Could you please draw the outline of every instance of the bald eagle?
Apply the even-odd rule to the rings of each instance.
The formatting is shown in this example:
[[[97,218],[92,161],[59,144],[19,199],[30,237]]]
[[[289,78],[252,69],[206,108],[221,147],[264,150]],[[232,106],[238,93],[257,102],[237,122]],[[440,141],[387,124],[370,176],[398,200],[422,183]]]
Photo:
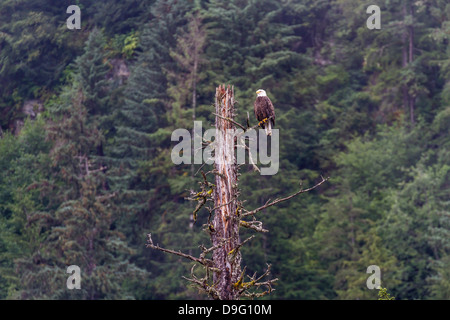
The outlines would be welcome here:
[[[259,125],[265,129],[267,135],[270,136],[272,133],[272,128],[275,124],[275,114],[274,107],[271,101],[264,90],[260,89],[256,91],[257,96],[254,105],[254,112],[256,117],[258,121],[260,121]]]

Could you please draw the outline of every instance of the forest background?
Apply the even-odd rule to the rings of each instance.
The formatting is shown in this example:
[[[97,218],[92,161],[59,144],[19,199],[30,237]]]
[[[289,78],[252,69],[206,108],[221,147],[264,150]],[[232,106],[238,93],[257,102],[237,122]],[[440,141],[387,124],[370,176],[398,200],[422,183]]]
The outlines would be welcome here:
[[[178,128],[192,129],[194,120],[203,122],[205,128],[214,122],[213,108],[215,89],[220,84],[234,84],[238,111],[236,120],[244,123],[247,111],[252,115],[256,89],[264,88],[276,107],[276,126],[280,131],[280,170],[275,176],[261,176],[249,166],[241,167],[240,188],[247,207],[259,207],[271,199],[294,193],[302,180],[303,186],[313,185],[322,175],[332,177],[320,188],[258,214],[269,233],[259,234],[241,250],[248,274],[260,273],[271,263],[271,277],[279,279],[269,299],[377,299],[378,290],[367,289],[367,266],[380,266],[382,286],[397,299],[450,299],[450,4],[445,0],[383,0],[366,2],[358,0],[232,0],[228,1],[124,0],[0,0],[0,299],[206,299],[181,277],[189,274],[192,262],[145,247],[147,233],[163,247],[198,254],[200,245],[210,241],[202,229],[207,217],[200,213],[194,225],[192,219],[193,204],[185,199],[200,180],[197,165],[174,165],[171,160],[171,132]],[[66,267],[77,264],[81,270],[81,290],[68,290]],[[68,30],[66,23],[68,5],[78,5],[81,10],[81,29]],[[368,5],[378,5],[381,10],[381,29],[370,29],[366,25]]]

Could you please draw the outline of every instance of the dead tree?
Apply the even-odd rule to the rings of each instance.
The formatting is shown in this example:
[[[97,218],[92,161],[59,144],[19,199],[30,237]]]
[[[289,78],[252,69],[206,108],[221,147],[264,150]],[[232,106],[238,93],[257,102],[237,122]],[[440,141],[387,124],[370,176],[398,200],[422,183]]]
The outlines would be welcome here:
[[[216,116],[215,126],[216,126],[215,162],[214,169],[215,178],[214,199],[214,218],[212,224],[211,238],[213,245],[218,248],[213,252],[213,260],[218,270],[214,275],[213,280],[216,284],[217,290],[221,299],[234,300],[239,296],[237,290],[230,290],[234,284],[238,282],[241,272],[241,256],[239,248],[240,244],[239,231],[239,224],[237,196],[238,195],[237,182],[237,168],[234,150],[235,143],[233,134],[228,134],[235,129],[235,124],[225,119],[234,119],[235,112],[234,107],[235,106],[233,89],[220,86],[216,91],[215,113],[220,116]]]
[[[197,257],[177,251],[163,248],[154,244],[150,234],[148,234],[147,247],[187,258],[201,265],[204,270],[204,277],[198,278],[194,272],[196,264],[192,267],[191,278],[185,278],[214,299],[227,300],[235,300],[243,296],[254,298],[262,296],[273,291],[273,285],[278,279],[263,280],[270,273],[270,264],[263,274],[249,276],[245,274],[245,267],[241,268],[241,247],[255,236],[253,236],[241,241],[239,234],[240,227],[247,228],[259,232],[268,232],[260,221],[256,220],[255,215],[262,210],[279,203],[291,199],[300,194],[316,188],[328,180],[321,176],[321,181],[307,189],[301,189],[295,193],[284,198],[273,200],[258,208],[251,210],[247,210],[239,199],[238,178],[238,167],[236,161],[235,152],[237,137],[233,133],[236,126],[246,130],[253,129],[258,126],[250,127],[248,117],[246,127],[235,121],[235,103],[233,87],[220,86],[216,88],[215,105],[215,118],[216,136],[214,142],[204,142],[214,149],[214,169],[208,172],[201,171],[203,179],[200,183],[200,192],[191,191],[191,195],[188,199],[197,202],[193,215],[195,221],[199,211],[204,207],[209,213],[209,217],[204,229],[209,233],[212,244],[210,248],[200,245],[202,253]],[[208,181],[208,175],[214,176],[214,183]]]

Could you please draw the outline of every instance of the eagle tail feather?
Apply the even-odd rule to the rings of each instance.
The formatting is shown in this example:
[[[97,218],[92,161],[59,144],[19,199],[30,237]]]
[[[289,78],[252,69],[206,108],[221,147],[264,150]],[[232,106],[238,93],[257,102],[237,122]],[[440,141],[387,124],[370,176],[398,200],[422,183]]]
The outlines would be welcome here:
[[[271,136],[272,132],[271,123],[271,121],[268,121],[265,127],[266,134],[269,136]]]

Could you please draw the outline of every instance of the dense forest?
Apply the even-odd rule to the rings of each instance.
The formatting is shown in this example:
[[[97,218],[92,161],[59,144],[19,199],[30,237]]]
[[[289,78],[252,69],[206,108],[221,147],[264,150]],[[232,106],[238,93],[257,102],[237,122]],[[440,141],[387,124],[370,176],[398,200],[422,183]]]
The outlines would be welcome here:
[[[192,129],[195,121],[202,121],[204,129],[214,123],[213,108],[215,89],[219,84],[234,84],[237,106],[236,120],[244,123],[248,112],[252,115],[256,89],[265,88],[275,107],[280,138],[280,166],[277,174],[264,177],[247,165],[240,168],[240,190],[247,207],[259,207],[269,200],[296,192],[301,180],[304,186],[313,185],[322,174],[331,177],[323,186],[276,207],[267,208],[258,216],[270,232],[256,235],[241,252],[248,273],[262,272],[270,262],[272,277],[279,279],[268,299],[377,299],[378,290],[368,290],[366,267],[377,264],[381,270],[381,286],[398,299],[450,299],[450,3],[446,0],[280,0],[81,0],[0,0],[0,299],[206,299],[181,276],[188,275],[193,262],[146,248],[146,235],[151,232],[154,241],[165,247],[192,253],[199,252],[199,245],[209,243],[208,235],[202,230],[207,217],[199,212],[195,225],[192,220],[193,204],[185,199],[199,183],[198,165],[175,165],[171,160],[171,133],[178,128]],[[80,290],[67,290],[68,265],[79,265],[82,279]],[[81,12],[81,29],[68,29],[66,7],[77,4]],[[368,5],[380,6],[381,29],[367,27]]]

